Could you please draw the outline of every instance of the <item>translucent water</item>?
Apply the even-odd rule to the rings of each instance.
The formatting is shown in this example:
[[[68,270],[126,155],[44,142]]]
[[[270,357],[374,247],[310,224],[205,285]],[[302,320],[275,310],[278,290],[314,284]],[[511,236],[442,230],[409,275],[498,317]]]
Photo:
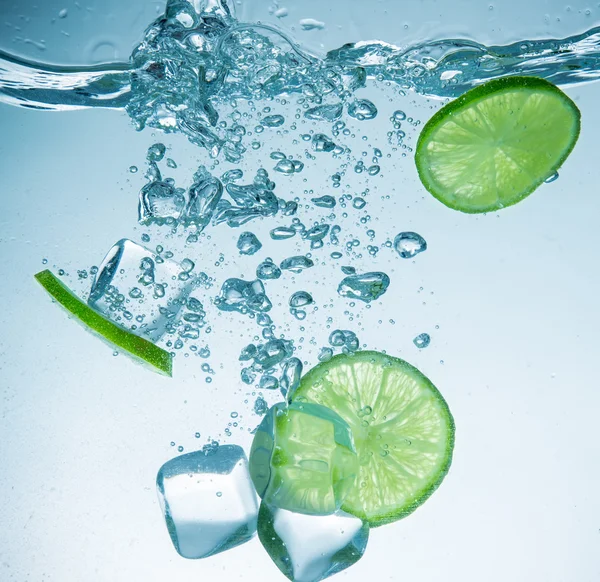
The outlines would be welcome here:
[[[284,575],[294,582],[317,582],[344,570],[360,559],[366,550],[369,534],[369,525],[357,518],[341,511],[327,516],[312,516],[295,513],[282,509],[274,508],[263,502],[260,508],[258,526],[258,535],[271,558]]]
[[[182,557],[193,559],[205,558],[237,546],[251,539],[256,533],[258,507],[256,495],[249,476],[246,456],[242,448],[234,445],[223,445],[179,456],[165,463],[158,472],[157,483],[159,498],[171,539],[175,548]]]
[[[102,393],[117,384],[121,391],[113,397],[127,401],[113,435],[102,435],[116,456],[130,425],[145,436],[127,444],[146,453],[148,466],[156,466],[161,446],[187,448],[199,438],[247,444],[270,405],[292,397],[303,371],[337,353],[376,348],[406,358],[426,371],[453,401],[469,393],[469,407],[483,395],[476,387],[493,382],[473,369],[472,360],[480,361],[471,337],[488,333],[468,318],[481,320],[485,302],[496,307],[484,315],[494,333],[506,323],[502,350],[520,339],[512,324],[526,320],[539,302],[530,303],[526,319],[518,315],[525,298],[502,286],[501,270],[529,255],[530,265],[546,247],[561,257],[560,229],[533,225],[551,224],[552,201],[569,172],[548,179],[546,206],[536,206],[536,220],[524,220],[519,207],[513,215],[467,218],[436,207],[415,180],[411,156],[420,128],[442,99],[455,96],[486,79],[509,74],[537,74],[562,84],[578,84],[598,78],[599,29],[563,40],[524,40],[511,46],[489,47],[461,39],[427,41],[414,46],[395,46],[377,41],[349,43],[319,59],[270,26],[242,23],[234,13],[234,4],[212,1],[169,2],[167,9],[149,28],[129,63],[76,69],[43,66],[1,55],[0,100],[28,107],[55,109],[102,107],[126,110],[135,127],[157,129],[126,140],[120,168],[105,166],[112,182],[127,174],[118,197],[111,195],[114,182],[88,201],[99,224],[81,239],[110,242],[124,235],[183,253],[173,274],[156,275],[171,259],[169,250],[151,251],[137,276],[149,284],[94,285],[105,305],[98,307],[121,325],[147,333],[176,355],[177,380],[166,389],[143,376],[143,394],[136,391],[138,377],[116,358],[102,367]],[[331,560],[327,555],[290,557],[291,547],[311,548],[299,535],[313,530],[290,516],[290,547],[277,550],[297,577],[329,575],[362,554],[359,544]],[[55,234],[36,241],[67,282],[87,294],[95,272],[86,263],[92,252],[69,248]],[[453,555],[463,557],[455,572],[487,555],[485,546],[473,558],[460,551],[479,542],[458,528],[449,503],[437,505],[453,528],[439,544],[430,538],[445,525],[427,526],[428,552],[436,552],[437,578],[449,557],[438,549],[453,546]],[[503,421],[497,431],[513,442],[510,464],[518,460],[519,445],[533,436],[520,430],[518,401],[513,396],[503,418],[511,417],[511,432],[507,437]],[[411,575],[436,577],[419,563],[419,524],[402,542],[411,548],[401,563]],[[253,568],[227,563],[227,576],[269,578],[254,550],[241,549]],[[398,563],[394,552],[403,523],[390,531],[386,563],[373,576],[394,577]],[[582,201],[577,185],[562,210],[585,240],[585,225],[566,207]],[[328,19],[304,19],[298,27],[309,34],[335,25]],[[465,446],[463,466],[485,466],[485,453]],[[581,296],[583,288],[569,288],[566,275],[548,313],[565,297]],[[538,369],[515,362],[513,371],[536,387]],[[549,507],[562,495],[554,479],[540,496]],[[198,574],[212,579],[221,575],[221,562],[205,562]],[[500,266],[486,236],[497,231],[504,261]],[[527,269],[515,270],[503,280],[532,285]],[[499,477],[485,487],[509,493],[514,484]],[[486,394],[481,410],[498,409],[493,384]],[[462,517],[472,531],[481,531],[482,524],[467,509]],[[530,496],[518,494],[523,515],[536,505]],[[171,290],[188,285],[194,288],[168,304]],[[523,425],[550,429],[540,413],[535,422],[523,417]],[[298,15],[274,2],[272,7],[281,19]],[[499,278],[498,293],[473,283]],[[529,457],[514,473],[532,472],[536,460]],[[560,266],[565,275],[579,265],[572,256]],[[100,274],[111,271],[116,280],[129,274],[101,265]],[[438,322],[443,327],[430,346],[428,333]],[[40,307],[37,321],[53,321],[36,297]],[[544,385],[545,394],[560,400],[561,391]],[[518,384],[519,378],[509,378],[498,393]],[[452,498],[468,493],[461,480]],[[460,243],[462,257],[444,251]],[[491,428],[484,449],[495,450]],[[553,293],[544,284],[539,305]],[[454,391],[458,378],[472,390]],[[452,324],[452,313],[465,314],[459,325]],[[551,464],[547,459],[537,469],[541,476]],[[51,408],[54,394],[38,400]],[[146,507],[138,511],[136,523],[145,520]],[[98,432],[104,428],[88,418],[84,420]],[[139,476],[135,500],[146,484]],[[474,502],[481,516],[484,494]],[[138,193],[140,226],[136,224],[135,206]],[[555,400],[545,397],[544,416]],[[149,320],[161,323],[156,330],[145,325]],[[329,532],[324,520],[313,528]],[[502,532],[502,511],[494,517]],[[79,264],[68,269],[72,252]],[[538,397],[528,409],[540,411]],[[80,200],[73,198],[69,210],[77,209]],[[488,361],[480,369],[492,369],[496,361]],[[590,478],[579,469],[579,482]],[[143,568],[138,550],[136,567]],[[583,117],[593,119],[593,107]]]
[[[88,301],[90,305],[113,321],[137,334],[155,341],[161,338],[167,331],[174,332],[179,321],[179,317],[193,288],[193,278],[187,277],[180,278],[181,274],[187,273],[186,267],[169,259],[165,259],[150,250],[127,239],[123,239],[117,242],[107,254],[100,266],[93,282]]]

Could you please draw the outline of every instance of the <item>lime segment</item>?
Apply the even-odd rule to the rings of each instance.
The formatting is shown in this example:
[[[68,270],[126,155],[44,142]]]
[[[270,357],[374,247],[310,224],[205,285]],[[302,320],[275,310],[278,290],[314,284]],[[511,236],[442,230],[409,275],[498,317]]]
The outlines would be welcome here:
[[[408,515],[426,500],[440,484],[450,467],[454,442],[454,422],[445,400],[429,380],[418,370],[402,360],[376,352],[365,351],[350,355],[341,354],[315,367],[303,378],[294,398],[294,403],[309,402],[320,404],[337,412],[350,425],[360,465],[356,485],[349,493],[342,507],[347,512],[367,520],[371,526],[384,525]]]
[[[560,168],[574,147],[580,133],[580,112],[571,99],[555,86],[547,81],[533,77],[509,77],[491,81],[469,91],[437,112],[425,126],[418,140],[415,159],[420,179],[428,191],[447,206],[466,213],[479,213],[493,211],[515,204],[530,194]]]
[[[168,376],[172,376],[172,359],[169,353],[150,342],[121,328],[102,316],[77,297],[48,269],[34,275],[36,279],[53,298],[90,330],[98,334],[117,348],[124,350],[127,354],[140,361],[147,363],[160,372]]]

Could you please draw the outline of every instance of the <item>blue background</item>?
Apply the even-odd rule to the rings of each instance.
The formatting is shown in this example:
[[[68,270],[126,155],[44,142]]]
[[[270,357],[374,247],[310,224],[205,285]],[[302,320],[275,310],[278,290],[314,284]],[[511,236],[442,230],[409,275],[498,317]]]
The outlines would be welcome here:
[[[311,291],[322,308],[299,324],[280,305],[273,311],[302,346],[301,357],[312,366],[328,335],[326,317],[334,317],[334,327],[355,330],[365,345],[399,355],[419,367],[445,394],[457,422],[455,461],[444,485],[422,508],[405,520],[372,532],[366,556],[338,579],[486,582],[596,582],[600,577],[600,440],[597,433],[600,404],[597,375],[600,280],[597,255],[600,245],[597,150],[599,85],[592,84],[565,89],[583,111],[581,140],[554,183],[545,185],[523,203],[497,214],[470,217],[449,210],[430,197],[419,184],[411,157],[384,159],[382,173],[371,181],[370,211],[380,242],[402,230],[416,230],[428,240],[429,249],[413,262],[401,260],[390,251],[352,262],[360,271],[376,267],[391,275],[391,289],[371,310],[355,308],[352,322],[344,313],[349,307],[334,294],[342,273],[332,268],[327,248],[315,270],[271,286],[274,298],[302,289]],[[213,333],[198,343],[210,345],[214,380],[207,385],[199,357],[176,358],[174,380],[163,379],[119,356],[65,317],[32,279],[46,257],[50,268],[67,270],[67,282],[83,296],[89,283],[78,282],[76,271],[99,263],[112,244],[123,236],[139,240],[143,230],[136,226],[137,193],[143,184],[145,148],[160,138],[180,167],[174,174],[184,183],[206,155],[181,137],[136,133],[125,113],[105,110],[47,113],[0,105],[1,208],[0,219],[0,489],[1,493],[0,581],[109,582],[175,580],[277,581],[283,578],[255,541],[200,563],[183,560],[173,551],[158,506],[154,482],[159,466],[177,453],[170,441],[190,452],[211,438],[248,445],[258,418],[250,413],[255,395],[239,381],[238,351],[257,333],[242,316],[213,312]],[[240,19],[278,22],[315,53],[350,41],[376,38],[401,44],[454,36],[501,44],[518,40],[580,33],[600,22],[600,9],[594,3],[541,1],[492,3],[475,1],[335,2],[286,2],[290,16],[279,20],[269,14],[270,3],[256,0],[237,7]],[[162,4],[158,2],[81,2],[1,2],[1,48],[44,62],[83,64],[106,60],[124,60]],[[251,276],[256,263],[241,259],[234,250],[238,232],[222,226],[192,248],[183,248],[177,236],[167,243],[221,280],[226,276]],[[385,150],[389,113],[400,108],[425,122],[439,104],[410,94],[402,98],[387,87],[362,90],[380,108],[380,115],[367,127],[368,145]],[[328,168],[314,163],[297,178],[276,177],[279,194],[306,197],[305,188],[323,189]],[[243,162],[249,178],[262,163],[272,170],[267,153],[279,145],[292,149],[284,134]],[[261,255],[281,259],[294,253],[294,242],[266,245]],[[297,19],[310,17],[325,21],[325,31],[299,32]],[[424,330],[432,335],[431,347],[418,352],[411,339]],[[264,243],[275,221],[251,227]],[[232,410],[241,416],[230,440],[225,435]],[[152,244],[164,243],[162,230],[152,230]],[[45,40],[45,51],[19,39]],[[222,267],[213,267],[219,251],[226,257]],[[141,167],[137,175],[127,172],[132,163]],[[60,9],[67,7],[68,18],[58,19]]]

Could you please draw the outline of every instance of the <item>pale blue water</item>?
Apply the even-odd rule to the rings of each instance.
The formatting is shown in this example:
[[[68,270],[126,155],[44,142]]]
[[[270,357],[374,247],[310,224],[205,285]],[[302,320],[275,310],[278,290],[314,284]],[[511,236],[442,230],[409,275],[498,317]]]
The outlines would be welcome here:
[[[201,25],[191,3],[143,32],[165,9],[161,3],[46,2],[35,13],[29,3],[0,2],[3,30],[0,47],[13,55],[0,63],[3,193],[0,269],[5,309],[1,311],[2,443],[0,485],[6,493],[0,549],[0,580],[281,580],[282,576],[255,540],[203,561],[185,561],[173,550],[154,490],[155,474],[165,461],[214,441],[248,446],[262,414],[297,384],[298,373],[335,354],[364,346],[404,357],[427,374],[447,398],[458,425],[455,461],[445,484],[419,511],[399,523],[371,531],[367,554],[339,579],[485,580],[597,581],[599,454],[595,414],[599,405],[595,367],[600,283],[594,254],[599,245],[596,152],[598,85],[598,8],[583,2],[502,3],[433,1],[360,3],[246,1],[227,9],[215,2]],[[488,216],[465,216],[445,208],[425,192],[416,175],[411,151],[422,126],[443,101],[484,80],[506,74],[537,74],[561,84],[583,112],[581,141],[557,177],[517,206]],[[174,380],[159,378],[112,351],[65,317],[32,281],[41,268],[64,269],[64,280],[84,298],[108,249],[124,237],[142,245],[166,264],[180,265],[162,292],[179,293],[181,272],[201,282],[166,328],[161,344],[176,354]],[[151,306],[128,292],[109,292],[115,314],[139,316]],[[161,292],[152,281],[152,300],[159,302]]]

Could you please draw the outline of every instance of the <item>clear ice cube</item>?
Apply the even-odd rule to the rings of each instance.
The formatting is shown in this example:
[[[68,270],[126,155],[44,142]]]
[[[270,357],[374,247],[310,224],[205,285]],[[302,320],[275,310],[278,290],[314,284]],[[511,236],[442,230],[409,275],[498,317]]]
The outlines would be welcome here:
[[[349,567],[358,561],[364,553],[368,541],[369,527],[367,523],[356,517],[341,511],[325,516],[305,515],[273,507],[263,502],[260,508],[258,520],[258,537],[273,561],[285,576],[294,582],[318,582]]]
[[[287,406],[280,402],[270,409],[255,432],[250,454],[250,474],[258,495],[269,505],[294,512],[312,515],[328,515],[337,512],[355,485],[359,467],[351,430],[347,423],[336,413],[321,405],[305,402],[293,402]]]
[[[198,180],[189,188],[189,200],[183,216],[183,220],[185,224],[196,224],[198,231],[202,231],[208,225],[212,218],[218,204],[222,198],[223,190],[222,183],[217,179],[207,174],[200,174]]]
[[[159,498],[170,536],[176,550],[183,558],[196,559],[208,557],[239,545],[251,539],[256,532],[258,508],[257,497],[249,475],[247,458],[242,448],[236,445],[223,445],[179,456],[165,463],[158,472],[157,483]]]
[[[92,285],[88,304],[102,314],[123,327],[143,337],[155,342],[176,325],[181,311],[193,287],[193,278],[183,280],[178,277],[185,269],[175,261],[161,258],[150,250],[127,239],[122,239],[111,248],[99,268]]]
[[[179,219],[184,209],[185,203],[185,198],[182,192],[167,182],[160,182],[154,181],[143,187],[139,196],[138,217],[140,224],[175,224]]]
[[[268,298],[263,284],[260,280],[250,281],[234,278],[230,278],[223,283],[220,294],[215,300],[215,304],[221,311],[237,311],[241,313],[256,312],[264,312],[268,311],[272,308],[272,304]]]

